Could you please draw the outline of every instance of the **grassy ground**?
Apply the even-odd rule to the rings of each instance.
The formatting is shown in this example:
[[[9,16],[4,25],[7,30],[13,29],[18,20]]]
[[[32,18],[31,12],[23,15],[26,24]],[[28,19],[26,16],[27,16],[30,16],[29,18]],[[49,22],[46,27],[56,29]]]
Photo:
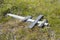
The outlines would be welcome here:
[[[1,31],[2,33],[5,33],[5,34],[3,34],[0,36],[1,40],[4,40],[4,39],[7,40],[8,39],[8,40],[14,40],[15,38],[14,37],[16,35],[16,38],[17,40],[53,40],[56,39],[56,40],[59,40],[60,39],[60,1],[59,0],[16,0],[14,1],[14,0],[2,0],[0,4],[0,23],[1,23],[1,25],[4,25],[1,27]],[[43,28],[42,30],[41,28],[33,28],[33,29],[24,28],[29,24],[25,23],[24,24],[20,22],[18,22],[18,20],[17,21],[15,21],[9,17],[7,18],[4,16],[7,12],[13,13],[13,14],[16,14],[16,15],[22,15],[22,16],[32,15],[35,19],[38,15],[43,14],[44,15],[44,18],[47,18],[50,24],[50,29]],[[51,38],[51,36],[48,36],[51,35],[50,31],[49,30],[51,30],[54,39]],[[10,31],[13,30],[13,32]],[[9,37],[9,35],[12,37]],[[10,21],[9,19],[11,19]],[[6,35],[6,33],[8,34]],[[56,38],[54,36],[56,36]],[[11,38],[11,39],[8,38]],[[15,22],[17,22],[15,23]],[[15,25],[15,24],[17,24]],[[24,25],[22,26],[22,25]],[[45,35],[45,34],[47,34]],[[12,35],[14,35],[12,36]],[[7,36],[5,37],[5,36]],[[45,38],[45,37],[47,37]],[[16,20],[16,19],[15,20]],[[8,31],[7,31],[8,30]],[[10,34],[11,33],[11,34]],[[49,33],[50,33],[50,34]],[[54,34],[54,35],[53,34]]]

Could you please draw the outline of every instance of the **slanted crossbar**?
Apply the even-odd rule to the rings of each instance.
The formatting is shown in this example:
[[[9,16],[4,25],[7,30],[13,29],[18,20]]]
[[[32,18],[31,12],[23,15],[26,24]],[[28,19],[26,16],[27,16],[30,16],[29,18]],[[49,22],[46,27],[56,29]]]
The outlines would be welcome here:
[[[39,15],[37,19],[29,26],[29,28],[33,28],[35,25],[35,23],[36,25],[38,21],[41,20],[42,16],[43,18],[43,15]]]

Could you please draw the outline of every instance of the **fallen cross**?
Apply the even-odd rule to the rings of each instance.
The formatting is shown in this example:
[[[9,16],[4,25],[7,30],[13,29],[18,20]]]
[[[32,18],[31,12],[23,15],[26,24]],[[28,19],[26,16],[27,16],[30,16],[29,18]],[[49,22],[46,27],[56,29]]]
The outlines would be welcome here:
[[[33,21],[32,16],[30,16],[24,17],[12,14],[9,14],[8,12],[7,16],[11,16],[12,17],[23,21],[24,22],[32,22],[32,24],[28,26],[30,27],[28,28],[33,28],[36,24],[40,24],[38,25],[39,27],[48,26],[49,25],[46,19],[45,18],[42,22],[41,20],[43,17],[43,15],[39,15],[35,21],[34,19]]]

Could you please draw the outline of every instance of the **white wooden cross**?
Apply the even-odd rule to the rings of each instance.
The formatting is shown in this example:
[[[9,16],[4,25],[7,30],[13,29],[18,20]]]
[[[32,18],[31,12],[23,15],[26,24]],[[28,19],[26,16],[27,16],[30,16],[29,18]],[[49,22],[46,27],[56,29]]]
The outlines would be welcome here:
[[[45,18],[42,22],[41,20],[43,16],[44,15],[39,15],[36,20],[33,20],[31,16],[29,16],[25,17],[12,14],[8,13],[7,12],[7,16],[10,16],[17,19],[22,20],[28,22],[32,22],[32,23],[29,27],[29,28],[33,28],[37,23],[39,27],[45,26],[49,25],[46,19]]]

